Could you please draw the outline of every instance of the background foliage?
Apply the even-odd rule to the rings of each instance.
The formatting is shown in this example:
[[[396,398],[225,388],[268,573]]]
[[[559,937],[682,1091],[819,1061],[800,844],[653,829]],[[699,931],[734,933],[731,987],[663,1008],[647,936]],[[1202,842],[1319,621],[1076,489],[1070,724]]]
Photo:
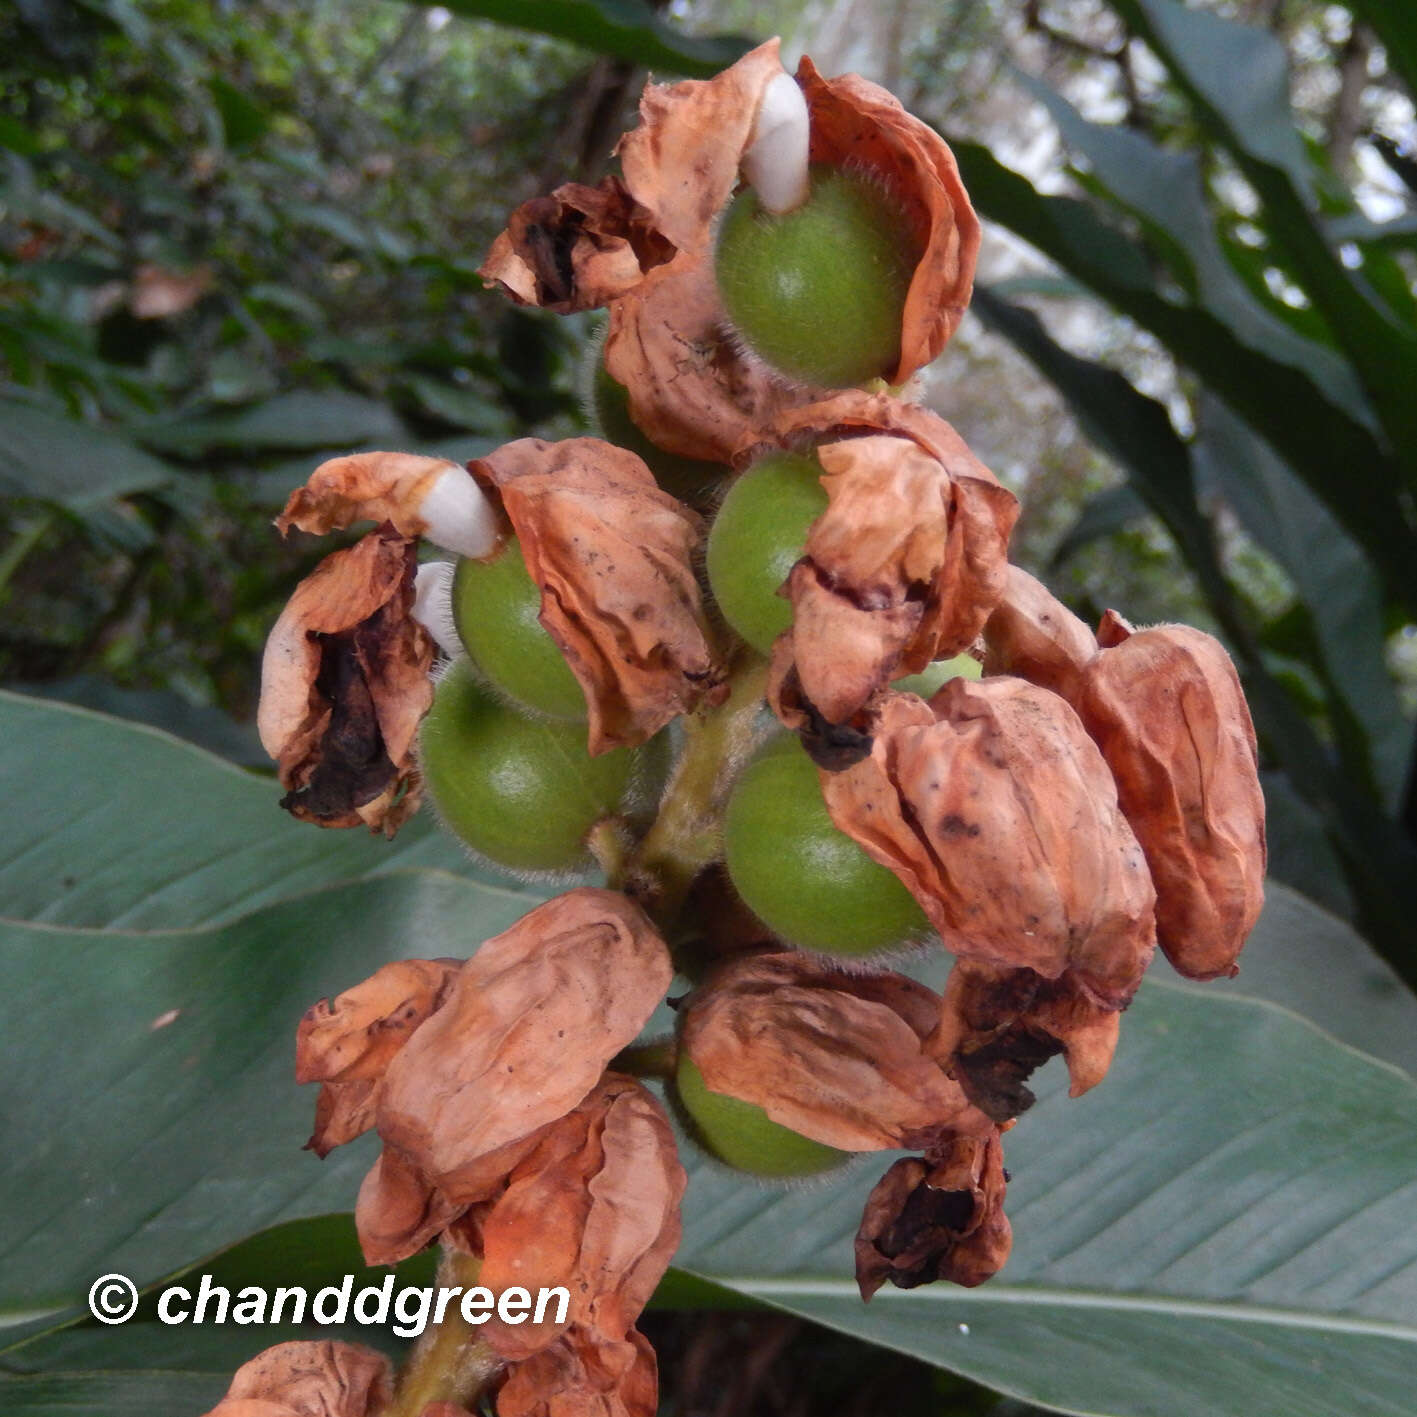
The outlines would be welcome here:
[[[1411,774],[1417,689],[1417,15],[1399,0],[1006,4],[790,0],[769,4],[556,0],[448,4],[22,0],[0,11],[0,604],[0,728],[13,810],[0,834],[0,961],[16,1090],[0,1177],[0,1390],[12,1411],[196,1412],[269,1333],[76,1326],[87,1276],[126,1265],[145,1284],[213,1255],[235,1281],[341,1273],[355,1262],[345,1221],[362,1153],[320,1170],[298,1148],[308,1104],[285,1080],[292,1020],[387,955],[418,952],[395,923],[416,918],[444,953],[464,953],[527,906],[526,894],[474,871],[423,824],[390,849],[281,820],[250,728],[260,644],[292,585],[325,549],[268,529],[285,492],[326,452],[391,445],[469,456],[523,432],[560,437],[581,427],[576,364],[590,325],[515,312],[485,293],[473,272],[508,208],[563,179],[598,177],[646,73],[709,73],[773,30],[830,72],[859,67],[949,135],[989,233],[974,314],[925,391],[1026,503],[1016,554],[1082,612],[1188,619],[1222,634],[1243,670],[1263,747],[1276,888],[1238,988],[1261,1002],[1148,984],[1117,1071],[1098,1097],[1067,1107],[1054,1085],[1017,1133],[1016,1258],[980,1295],[892,1296],[864,1311],[840,1286],[842,1240],[864,1176],[809,1194],[747,1190],[700,1166],[689,1243],[655,1321],[670,1411],[877,1410],[1020,1413],[1023,1403],[1118,1414],[1404,1412],[1417,1325],[1417,1257],[1402,1247],[1415,1184],[1412,997],[1417,964],[1417,798]],[[824,1338],[823,1323],[915,1358]],[[1386,1061],[1363,1059],[1281,1008]]]

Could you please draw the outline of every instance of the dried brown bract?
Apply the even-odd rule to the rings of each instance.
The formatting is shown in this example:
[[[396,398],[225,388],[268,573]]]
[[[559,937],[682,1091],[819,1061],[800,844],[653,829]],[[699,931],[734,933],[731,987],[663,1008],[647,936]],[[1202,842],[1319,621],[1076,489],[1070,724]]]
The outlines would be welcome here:
[[[504,933],[487,941],[459,971],[444,1001],[406,1040],[384,1069],[372,1107],[385,1150],[361,1191],[355,1217],[369,1263],[392,1263],[424,1246],[465,1210],[498,1194],[515,1167],[536,1147],[540,1130],[574,1110],[596,1087],[608,1060],[635,1038],[671,982],[672,970],[666,946],[639,908],[618,892],[581,887],[535,908]]]
[[[518,538],[530,576],[542,592],[540,620],[560,648],[585,693],[589,711],[589,746],[592,754],[643,742],[676,716],[694,707],[718,683],[693,558],[703,532],[699,517],[657,487],[652,474],[636,455],[589,437],[553,442],[519,439],[472,465],[476,475],[495,488]]]
[[[638,1082],[612,1073],[574,1110],[544,1130],[534,1148],[516,1166],[480,1224],[481,1283],[497,1294],[516,1284],[533,1293],[543,1287],[565,1286],[571,1295],[566,1321],[510,1326],[494,1315],[483,1330],[486,1339],[501,1357],[518,1362],[546,1348],[576,1324],[607,1342],[624,1341],[667,1268],[681,1236],[680,1205],[686,1182],[669,1123],[660,1105]]]
[[[789,635],[800,694],[829,723],[845,723],[891,680],[971,647],[1006,586],[1008,540],[1018,513],[1018,503],[943,419],[884,395],[850,391],[809,407],[784,411],[768,434],[757,434],[739,449],[740,459],[761,453],[765,446],[793,447],[810,440],[825,471],[822,482],[830,504],[809,530],[804,554],[786,583],[795,616]]]
[[[572,183],[520,205],[511,215],[506,230],[497,237],[479,273],[488,283],[496,283],[519,304],[536,306],[564,314],[600,307],[638,285],[648,272],[666,263],[677,253],[673,244],[657,230],[653,215],[632,196],[618,177],[608,176],[596,187]]]
[[[285,1342],[260,1353],[236,1370],[226,1396],[206,1417],[376,1417],[392,1398],[392,1364],[386,1356],[359,1345],[332,1341]]]
[[[417,544],[386,524],[350,548],[331,554],[299,585],[268,638],[263,662],[258,727],[264,748],[277,762],[279,781],[288,791],[281,805],[298,818],[328,827],[367,826],[390,837],[416,808],[422,793],[411,750],[419,722],[433,701],[429,670],[435,650],[430,636],[412,616]]]
[[[1098,635],[1104,648],[1083,674],[1076,702],[1080,715],[1110,766],[1123,808],[1147,856],[1156,883],[1158,940],[1175,969],[1191,978],[1205,979],[1236,974],[1236,959],[1262,908],[1266,852],[1264,811],[1253,726],[1240,682],[1228,656],[1215,638],[1187,626],[1167,625],[1135,632],[1111,612]]]
[[[1073,710],[1057,696],[1009,676],[975,682],[956,677],[927,705],[913,695],[887,694],[877,716],[870,755],[842,772],[821,774],[825,800],[835,824],[907,885],[955,955],[1008,968],[1029,968],[1052,980],[1071,970],[1079,987],[1104,1008],[1118,1009],[1130,1000],[1151,957],[1155,938],[1154,891],[1140,847],[1119,808],[1110,771]]]
[[[717,969],[684,1010],[680,1046],[701,1072],[708,1089],[761,1107],[771,1120],[824,1145],[855,1152],[897,1148],[926,1149],[943,1135],[988,1130],[991,1123],[969,1103],[960,1087],[927,1055],[922,1042],[938,1022],[938,1000],[931,991],[895,973],[846,974],[797,953],[776,953],[732,960]]]
[[[1119,1035],[1120,1012],[1097,1004],[1067,972],[1056,979],[1046,979],[1031,969],[1009,969],[961,959],[954,965],[943,998],[938,1029],[929,1041],[929,1049],[961,1084],[972,1102],[1000,1123],[1030,1108],[1035,1098],[1025,1083],[1035,1069],[1051,1057],[1063,1052],[1069,1070],[1071,1095],[1077,1097],[1102,1080],[1109,1068]]]
[[[657,1364],[651,1345],[635,1330],[622,1340],[608,1340],[595,1331],[576,1326],[554,1344],[512,1367],[496,1398],[496,1417],[654,1417],[658,1403]]]
[[[986,1138],[971,1136],[952,1139],[922,1159],[905,1157],[888,1169],[867,1200],[855,1245],[857,1281],[863,1298],[868,1300],[888,1278],[896,1287],[910,1289],[942,1279],[972,1288],[986,1281],[1003,1266],[1011,1249],[1011,1227],[1002,1210],[1006,1186],[999,1129],[995,1127]]]
[[[445,1000],[461,965],[456,961],[403,960],[386,965],[361,984],[339,995],[334,1001],[321,1000],[304,1014],[296,1033],[296,1083],[321,1082],[314,1132],[308,1146],[323,1158],[334,1147],[348,1142],[373,1126],[376,1089],[390,1061],[411,1035]]]
[[[1012,674],[1059,694],[1076,707],[1079,678],[1099,649],[1089,627],[1056,599],[1038,580],[1015,566],[1009,566],[1003,595],[984,628],[986,674]]]

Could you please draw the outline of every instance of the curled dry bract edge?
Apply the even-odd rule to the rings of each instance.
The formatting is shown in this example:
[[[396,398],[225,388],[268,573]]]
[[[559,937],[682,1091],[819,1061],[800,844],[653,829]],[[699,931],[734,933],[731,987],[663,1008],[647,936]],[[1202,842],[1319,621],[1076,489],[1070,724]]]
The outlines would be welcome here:
[[[1078,679],[1099,650],[1095,638],[1086,624],[1057,600],[1038,580],[1016,566],[1009,565],[1002,597],[983,628],[985,647],[984,668],[986,675],[1011,674],[1059,694],[1076,707]]]
[[[301,1341],[280,1344],[261,1352],[237,1369],[225,1397],[206,1417],[376,1417],[392,1399],[392,1365],[388,1357],[360,1345],[334,1341]]]
[[[1110,771],[1073,710],[1057,696],[1009,676],[975,681],[957,678],[946,683],[929,705],[912,695],[888,693],[876,715],[870,754],[844,771],[820,775],[831,819],[874,859],[893,870],[920,903],[952,953],[1008,968],[1029,968],[1052,980],[1071,969],[1079,987],[1104,1008],[1119,1009],[1131,999],[1154,949],[1154,892],[1142,852],[1119,807]]]
[[[485,944],[460,970],[445,1001],[410,1037],[388,1063],[374,1104],[385,1152],[361,1189],[355,1219],[368,1263],[392,1263],[420,1249],[463,1211],[496,1195],[515,1166],[535,1147],[539,1131],[576,1108],[596,1086],[609,1059],[634,1039],[668,988],[673,972],[666,946],[639,907],[617,892],[582,887],[546,902]]]
[[[669,1265],[681,1235],[680,1206],[686,1182],[669,1122],[658,1102],[635,1080],[610,1073],[578,1107],[545,1129],[532,1150],[511,1170],[506,1186],[479,1222],[478,1249],[484,1259],[479,1282],[497,1294],[515,1284],[535,1293],[542,1288],[565,1287],[571,1296],[565,1321],[509,1325],[494,1315],[482,1333],[501,1358],[520,1362],[559,1339],[569,1326],[577,1325],[611,1343],[625,1339]]]
[[[962,1090],[925,1052],[922,1041],[938,1018],[938,999],[926,988],[894,973],[846,974],[797,953],[775,953],[733,960],[718,969],[692,997],[684,1012],[680,1045],[699,1069],[708,1088],[762,1108],[771,1120],[822,1144],[845,1151],[928,1148],[943,1134],[989,1130],[990,1122],[969,1103]]]
[[[472,465],[476,475],[496,490],[520,543],[530,578],[541,588],[541,622],[558,645],[584,691],[589,711],[589,748],[593,754],[644,742],[674,717],[692,708],[719,683],[693,561],[703,530],[698,516],[657,487],[645,463],[633,454],[591,437],[553,443],[530,438],[512,442]]]
[[[419,723],[432,701],[433,640],[412,616],[417,544],[386,523],[351,547],[331,554],[298,586],[268,638],[263,659],[258,728],[264,748],[276,760],[279,780],[288,791],[281,804],[296,817],[327,827],[366,826],[391,836],[416,808],[422,792],[411,750]]]
[[[367,980],[329,1001],[323,999],[309,1009],[298,1024],[296,1046],[296,1082],[302,1084],[321,1082],[314,1132],[307,1146],[323,1158],[334,1147],[348,1142],[373,1126],[377,1086],[392,1058],[414,1032],[444,1002],[461,965],[458,961],[409,959],[386,964]]]
[[[855,1242],[857,1280],[863,1299],[869,1300],[887,1279],[899,1288],[911,1288],[943,1279],[971,1288],[985,1282],[1003,1266],[1011,1249],[1011,1228],[1003,1210],[1006,1186],[999,1129],[995,1128],[986,1136],[955,1137],[924,1158],[904,1158],[891,1166],[869,1195]]]
[[[1099,635],[1104,647],[1081,676],[1077,709],[1112,770],[1122,806],[1144,849],[1156,883],[1158,939],[1169,960],[1180,973],[1199,980],[1236,974],[1236,959],[1262,908],[1266,851],[1264,806],[1253,725],[1235,668],[1218,640],[1188,626],[1166,625],[1135,632],[1110,612]]]

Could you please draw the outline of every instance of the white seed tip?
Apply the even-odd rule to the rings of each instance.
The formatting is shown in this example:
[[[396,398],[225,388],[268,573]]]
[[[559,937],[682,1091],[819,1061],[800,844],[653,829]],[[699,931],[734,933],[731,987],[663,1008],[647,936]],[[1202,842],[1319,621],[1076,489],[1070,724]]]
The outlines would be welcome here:
[[[756,190],[762,209],[777,215],[785,214],[801,205],[809,195],[808,161],[810,132],[808,109],[804,94],[793,77],[784,71],[773,78],[765,89],[755,122],[751,141],[742,158],[741,168],[744,179]]]
[[[461,654],[462,650],[453,615],[452,592],[455,567],[451,562],[435,561],[420,565],[416,573],[414,605],[411,612],[414,619],[424,626],[445,654],[452,658]]]
[[[445,471],[435,480],[418,510],[418,514],[426,524],[428,539],[444,549],[476,559],[485,558],[496,548],[499,538],[498,522],[493,507],[472,475],[463,467],[450,463]]]

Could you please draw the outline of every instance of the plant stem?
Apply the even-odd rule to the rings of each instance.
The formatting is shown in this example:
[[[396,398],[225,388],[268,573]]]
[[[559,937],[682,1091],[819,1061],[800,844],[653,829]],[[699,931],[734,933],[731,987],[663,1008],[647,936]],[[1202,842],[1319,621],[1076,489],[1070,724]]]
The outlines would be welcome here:
[[[420,1417],[428,1404],[443,1401],[471,1408],[504,1365],[475,1327],[464,1321],[457,1303],[450,1305],[443,1322],[424,1331],[403,1369],[393,1401],[380,1417]],[[462,1286],[465,1291],[478,1283],[482,1260],[447,1249],[440,1263],[436,1283],[440,1287]]]
[[[685,746],[677,762],[656,819],[629,862],[626,874],[628,885],[663,932],[671,933],[695,877],[721,854],[721,820],[724,803],[741,761],[752,745],[767,678],[767,664],[755,658],[736,667],[729,680],[730,693],[721,705],[684,719]]]
[[[607,1070],[625,1073],[638,1078],[672,1078],[676,1072],[678,1053],[676,1039],[671,1035],[657,1038],[645,1043],[631,1046],[623,1050],[612,1059]]]

